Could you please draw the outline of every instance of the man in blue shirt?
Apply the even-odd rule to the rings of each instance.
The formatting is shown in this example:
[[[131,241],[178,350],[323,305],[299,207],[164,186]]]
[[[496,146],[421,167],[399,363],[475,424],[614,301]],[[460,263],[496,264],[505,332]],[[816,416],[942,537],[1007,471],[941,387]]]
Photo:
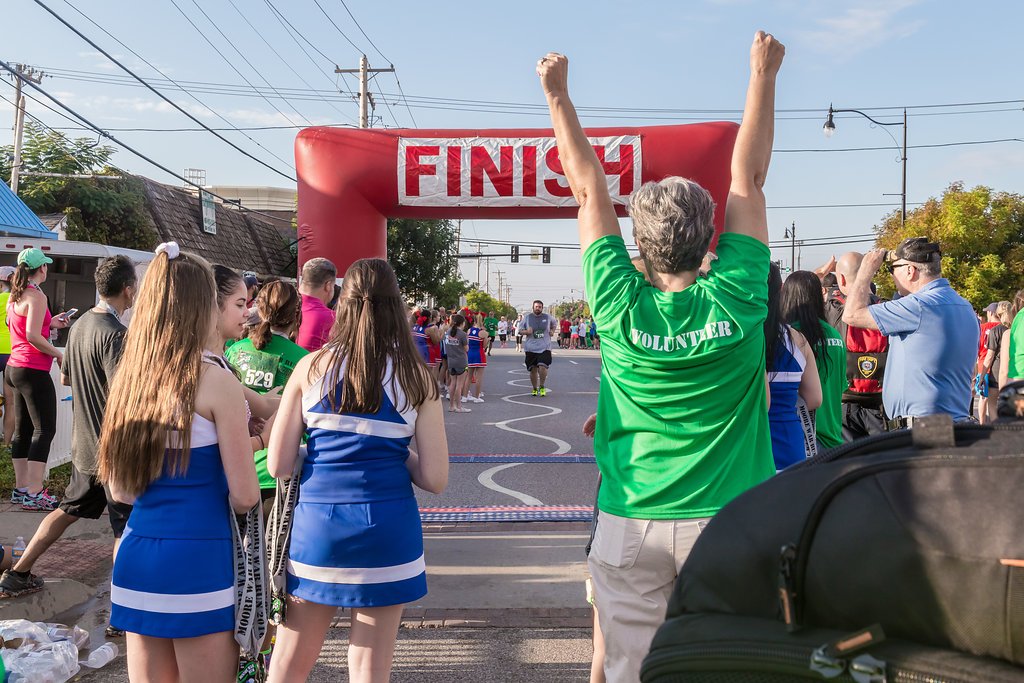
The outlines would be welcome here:
[[[878,330],[889,337],[890,344],[883,384],[883,402],[891,430],[911,426],[914,418],[941,413],[949,414],[955,420],[967,420],[970,414],[971,386],[980,333],[977,318],[970,303],[958,295],[941,275],[941,252],[938,244],[923,237],[905,239],[894,252],[879,249],[869,252],[863,259],[844,311],[843,319],[847,324]],[[901,297],[897,300],[869,306],[871,280],[889,254],[888,266]]]

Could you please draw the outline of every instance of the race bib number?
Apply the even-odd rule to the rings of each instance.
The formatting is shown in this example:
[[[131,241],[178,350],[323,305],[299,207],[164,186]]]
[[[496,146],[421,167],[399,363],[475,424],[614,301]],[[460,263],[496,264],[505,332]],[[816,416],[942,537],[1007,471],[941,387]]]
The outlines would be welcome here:
[[[242,381],[244,385],[260,393],[264,393],[273,388],[280,361],[279,357],[256,350],[244,351],[238,354],[236,367],[241,376]]]
[[[536,330],[538,331],[534,331],[533,336],[534,339],[541,339],[545,338],[546,335],[545,331],[541,330]]]

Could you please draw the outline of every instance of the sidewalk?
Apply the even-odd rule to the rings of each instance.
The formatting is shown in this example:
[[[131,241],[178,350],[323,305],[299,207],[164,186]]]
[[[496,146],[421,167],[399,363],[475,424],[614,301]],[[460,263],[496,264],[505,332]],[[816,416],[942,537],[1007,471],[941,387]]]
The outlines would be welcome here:
[[[584,599],[585,562],[582,550],[590,528],[587,523],[544,523],[436,524],[423,526],[430,592],[423,600],[406,608],[396,650],[393,680],[429,683],[452,681],[585,681],[589,672],[591,612]],[[26,598],[0,600],[0,619],[22,618],[78,624],[92,633],[94,643],[101,643],[109,612],[110,555],[113,538],[105,516],[98,521],[80,520],[36,565],[35,572],[48,580],[46,590]],[[328,634],[324,650],[310,681],[348,680],[344,674],[348,613],[341,610]],[[0,538],[10,543],[19,534],[28,540],[45,515],[23,511],[8,504],[0,506]],[[98,672],[84,670],[75,680],[99,683],[127,680],[122,638],[114,641],[123,652],[117,660]]]

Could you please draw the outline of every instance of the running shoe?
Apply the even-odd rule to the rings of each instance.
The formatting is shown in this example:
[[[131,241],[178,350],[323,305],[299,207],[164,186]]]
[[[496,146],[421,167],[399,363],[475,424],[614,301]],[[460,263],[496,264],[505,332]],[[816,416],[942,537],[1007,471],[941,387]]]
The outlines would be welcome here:
[[[483,398],[481,397],[477,397],[469,396],[470,400],[475,403],[481,403],[485,402]]]
[[[47,489],[44,489],[35,495],[27,494],[25,500],[22,504],[22,509],[30,511],[34,511],[49,512],[54,510],[58,507],[59,501],[49,493]]]
[[[543,386],[539,389],[539,393],[538,395],[542,397],[546,396],[547,391],[546,390]]]
[[[25,503],[28,497],[27,490],[14,488],[11,493],[11,503],[17,505],[21,505]]]
[[[453,412],[464,413],[468,413],[473,411],[469,408],[465,407],[459,407]]]
[[[461,400],[462,403],[465,403],[469,401],[469,397],[467,396],[463,396]]]
[[[44,586],[43,579],[31,573],[17,573],[11,570],[6,570],[0,577],[0,594],[6,597],[16,597],[41,591]]]
[[[537,388],[532,391],[532,396],[536,397],[537,396],[539,395]]]

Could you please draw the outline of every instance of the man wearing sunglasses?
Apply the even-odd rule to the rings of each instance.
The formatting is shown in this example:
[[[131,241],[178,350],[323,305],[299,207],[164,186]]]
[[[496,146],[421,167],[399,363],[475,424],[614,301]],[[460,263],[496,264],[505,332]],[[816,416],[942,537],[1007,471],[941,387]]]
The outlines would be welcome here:
[[[941,277],[941,251],[938,244],[923,237],[905,239],[895,251],[874,250],[865,255],[848,298],[842,318],[848,325],[877,330],[889,337],[890,346],[883,384],[883,402],[890,430],[911,427],[915,418],[940,413],[950,414],[955,421],[968,420],[970,415],[971,385],[980,332],[978,321],[971,305],[952,289],[947,279]],[[898,300],[869,306],[871,282],[884,261],[901,296]]]

